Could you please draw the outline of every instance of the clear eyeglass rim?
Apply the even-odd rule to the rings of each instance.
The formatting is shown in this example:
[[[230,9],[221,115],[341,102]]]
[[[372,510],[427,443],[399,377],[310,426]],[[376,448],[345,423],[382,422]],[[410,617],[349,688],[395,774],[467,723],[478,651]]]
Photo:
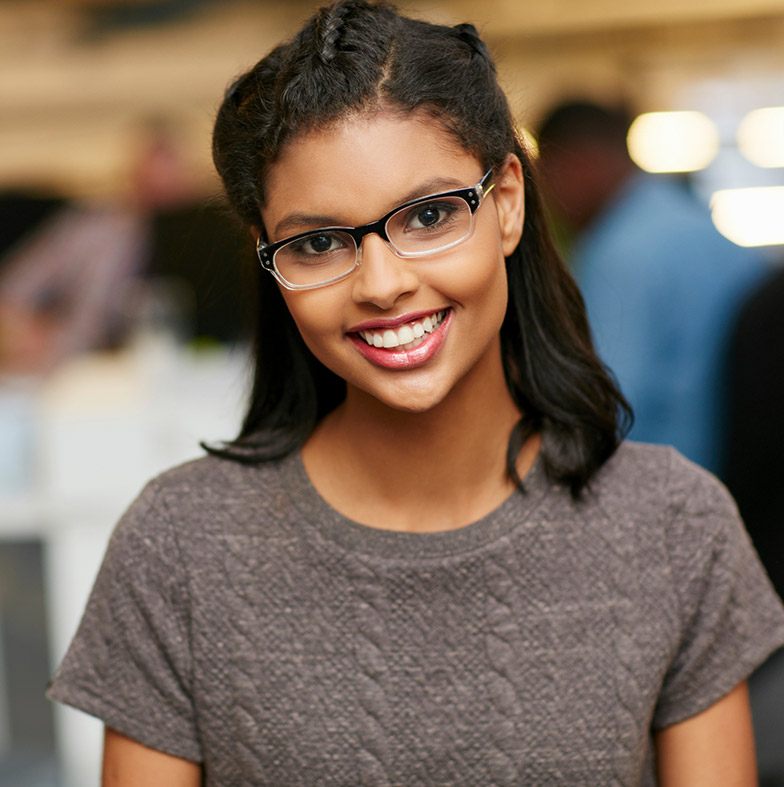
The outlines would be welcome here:
[[[406,259],[414,259],[433,255],[447,251],[463,243],[473,235],[476,214],[487,195],[494,189],[495,183],[490,183],[494,168],[490,168],[475,185],[453,190],[424,195],[399,205],[377,220],[358,227],[334,226],[318,228],[291,236],[272,243],[265,243],[260,236],[256,244],[256,252],[262,268],[271,273],[281,286],[292,291],[315,289],[333,284],[351,275],[360,264],[360,251],[361,241],[366,234],[378,233],[397,256]],[[386,232],[386,226],[394,215],[419,203],[452,196],[458,197],[464,201],[470,210],[471,224],[468,232],[464,237],[437,248],[414,252],[402,252],[393,245]],[[355,246],[355,262],[346,272],[322,282],[307,284],[296,284],[288,281],[276,267],[275,258],[278,252],[285,246],[310,235],[334,231],[342,231],[351,236]],[[358,242],[356,234],[361,236]]]

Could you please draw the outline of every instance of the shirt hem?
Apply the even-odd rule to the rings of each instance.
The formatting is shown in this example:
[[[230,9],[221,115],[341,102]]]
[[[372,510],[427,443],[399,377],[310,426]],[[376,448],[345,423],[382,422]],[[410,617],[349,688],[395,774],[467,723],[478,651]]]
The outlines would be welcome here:
[[[784,646],[784,630],[781,630],[778,638],[760,648],[749,658],[736,662],[736,669],[722,675],[709,685],[707,691],[698,690],[685,693],[666,703],[662,712],[656,714],[651,725],[652,731],[657,731],[690,718],[708,709],[744,681],[771,656]]]
[[[46,695],[48,699],[62,703],[96,718],[112,729],[152,749],[199,764],[203,763],[203,757],[199,748],[192,745],[160,739],[150,729],[149,720],[142,722],[127,715],[102,698],[95,695],[91,690],[73,685],[65,686],[56,683],[47,688]]]

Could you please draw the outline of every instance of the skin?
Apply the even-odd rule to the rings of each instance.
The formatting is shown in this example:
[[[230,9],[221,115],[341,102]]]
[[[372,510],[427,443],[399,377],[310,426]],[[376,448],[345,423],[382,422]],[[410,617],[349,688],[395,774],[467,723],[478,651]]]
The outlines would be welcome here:
[[[661,787],[754,787],[758,784],[752,723],[747,684],[743,682],[713,705],[701,713],[658,732],[655,738],[658,774]]]
[[[326,418],[303,448],[303,460],[312,481],[327,502],[349,518],[370,526],[409,531],[445,530],[466,525],[491,511],[514,491],[503,466],[509,432],[520,416],[503,379],[499,333],[507,305],[506,259],[521,237],[524,209],[520,160],[511,155],[495,177],[496,185],[476,214],[474,235],[458,247],[424,260],[401,260],[376,234],[364,238],[361,266],[347,279],[316,290],[281,293],[308,347],[324,364],[348,382],[346,402]],[[402,116],[383,112],[356,116],[333,127],[306,135],[287,147],[269,173],[263,219],[274,240],[320,224],[293,227],[285,221],[294,213],[329,218],[336,224],[358,225],[371,221],[412,196],[476,184],[484,172],[482,164],[425,114]],[[374,365],[358,352],[346,333],[362,321],[446,308],[453,310],[449,332],[440,352],[424,366],[408,370],[388,370]],[[537,451],[534,440],[521,455],[520,470],[526,472]],[[352,491],[358,486],[367,492],[359,499]]]
[[[101,787],[138,787],[142,784],[146,787],[200,787],[202,776],[202,769],[199,764],[163,753],[145,746],[107,727],[105,731]]]
[[[327,366],[347,381],[346,402],[324,419],[302,450],[303,461],[312,483],[329,504],[349,518],[369,526],[411,532],[447,530],[465,526],[490,512],[514,491],[505,471],[505,453],[509,432],[520,416],[504,382],[499,333],[507,302],[506,257],[521,239],[524,211],[521,163],[511,155],[495,175],[496,186],[477,213],[474,236],[445,254],[417,261],[399,259],[377,235],[364,238],[361,265],[349,278],[320,289],[281,293],[309,348]],[[479,162],[430,119],[416,114],[404,117],[384,112],[350,118],[335,126],[305,135],[286,147],[267,177],[267,202],[261,215],[273,241],[312,227],[286,223],[293,214],[329,217],[329,224],[356,226],[374,220],[413,195],[476,184],[484,172]],[[746,688],[743,684],[701,714],[659,732],[656,741],[661,787],[751,787],[755,782],[753,740]],[[401,370],[379,368],[359,353],[346,334],[351,327],[365,320],[451,308],[452,322],[441,350],[420,368]],[[202,778],[199,765],[150,749],[113,731],[106,730],[103,786],[196,787]],[[536,457],[540,441],[534,437],[523,447],[517,469],[524,476]],[[436,177],[456,181],[437,190],[426,186]],[[358,488],[366,490],[359,500],[353,491]]]

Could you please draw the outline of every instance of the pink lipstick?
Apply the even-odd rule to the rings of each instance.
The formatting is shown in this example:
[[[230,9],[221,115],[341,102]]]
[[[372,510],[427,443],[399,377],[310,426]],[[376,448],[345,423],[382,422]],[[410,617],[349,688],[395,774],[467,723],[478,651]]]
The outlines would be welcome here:
[[[436,312],[421,312],[390,320],[373,320],[358,325],[347,335],[357,350],[374,365],[391,370],[403,370],[415,368],[428,362],[438,353],[445,340],[451,324],[452,310],[447,309]],[[388,344],[395,342],[396,346],[382,346],[382,342]]]

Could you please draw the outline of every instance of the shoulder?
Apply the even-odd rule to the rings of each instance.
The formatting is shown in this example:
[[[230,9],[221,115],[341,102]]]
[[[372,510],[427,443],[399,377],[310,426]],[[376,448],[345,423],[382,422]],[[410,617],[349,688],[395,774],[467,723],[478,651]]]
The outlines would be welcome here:
[[[282,483],[281,468],[292,461],[292,457],[271,461],[250,464],[234,460],[208,455],[170,468],[152,479],[147,486],[151,494],[158,495],[169,500],[191,496],[202,504],[211,501],[228,503],[234,497],[275,491],[273,490]]]
[[[683,458],[676,450],[668,446],[649,444],[625,440],[599,470],[591,485],[603,490],[607,487],[623,486],[629,483],[643,484],[646,488],[651,486],[659,490],[669,477],[672,463],[677,463]]]
[[[662,536],[679,534],[689,542],[689,536],[711,539],[727,528],[741,527],[734,501],[722,483],[709,472],[687,459],[674,448],[625,441],[599,471],[591,483],[589,495],[599,506],[616,516],[656,522]]]
[[[763,588],[757,595],[762,599],[767,592],[765,577],[732,497],[722,483],[712,474],[685,458],[673,448],[625,442],[599,473],[589,490],[594,502],[611,521],[624,523],[644,552],[646,561],[666,578],[684,613],[682,623],[689,619],[689,610],[697,603],[711,583],[729,587],[738,584]]]
[[[292,463],[293,457],[252,465],[213,456],[206,456],[171,468],[149,481],[129,508],[117,528],[118,533],[127,530],[146,537],[176,540],[186,537],[190,540],[213,534],[230,534],[235,530],[247,534],[249,528],[258,528],[273,516],[289,509],[285,467]]]
[[[709,490],[711,495],[726,495],[723,486],[713,475],[685,457],[671,446],[649,444],[627,440],[623,442],[597,473],[591,484],[595,494],[605,495],[611,492],[645,500],[655,495],[660,501],[663,494],[669,499],[680,499],[695,488]]]
[[[608,546],[642,571],[658,592],[670,593],[678,576],[685,572],[705,570],[717,546],[725,542],[731,550],[747,540],[733,500],[722,484],[712,475],[684,457],[675,448],[625,441],[596,473],[577,501],[571,500],[566,489],[549,496],[549,515],[577,523],[577,528],[568,531],[582,543],[596,541]]]

